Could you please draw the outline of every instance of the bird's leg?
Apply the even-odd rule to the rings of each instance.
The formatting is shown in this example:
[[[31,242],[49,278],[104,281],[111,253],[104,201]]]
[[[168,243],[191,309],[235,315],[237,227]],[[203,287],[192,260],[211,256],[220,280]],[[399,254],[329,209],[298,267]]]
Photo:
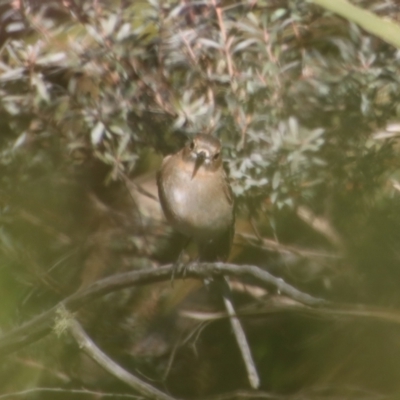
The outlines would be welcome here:
[[[185,239],[185,241],[174,264],[172,268],[171,282],[172,284],[176,273],[181,273],[185,278],[186,274],[186,267],[185,263],[182,262],[183,256],[184,258],[185,251],[189,244],[191,240],[191,238],[190,237]]]

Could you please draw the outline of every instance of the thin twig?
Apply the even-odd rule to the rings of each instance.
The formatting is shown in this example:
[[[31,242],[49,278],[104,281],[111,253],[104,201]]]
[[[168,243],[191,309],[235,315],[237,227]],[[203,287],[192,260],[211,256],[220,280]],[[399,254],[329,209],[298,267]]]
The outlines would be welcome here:
[[[218,22],[220,29],[223,42],[225,55],[227,62],[228,73],[231,79],[232,79],[233,75],[233,65],[231,56],[229,50],[230,45],[229,40],[226,33],[226,30],[222,15],[222,9],[219,5],[218,7],[216,0],[212,0],[212,4],[215,9],[216,15],[217,13]]]
[[[181,30],[179,30],[179,34],[181,38],[187,49],[191,59],[194,65],[197,65],[197,62],[196,57],[191,47],[184,34]]]
[[[6,399],[27,396],[34,394],[54,393],[55,394],[66,394],[81,395],[96,396],[99,398],[103,398],[110,397],[115,400],[124,398],[140,400],[144,398],[141,396],[129,394],[115,393],[111,393],[81,389],[74,389],[52,388],[38,387],[16,392],[12,392],[5,394],[0,395],[0,400]]]
[[[241,244],[244,242],[248,245],[262,249],[274,252],[283,253],[292,253],[302,257],[311,258],[322,258],[339,259],[344,257],[342,255],[331,252],[314,250],[314,249],[303,248],[294,246],[281,244],[277,240],[273,240],[265,238],[260,238],[256,235],[244,233],[236,233],[236,238],[235,244]]]
[[[108,372],[131,387],[144,396],[149,399],[162,400],[172,400],[176,399],[162,392],[156,388],[141,380],[123,368],[102,352],[84,330],[76,319],[71,318],[69,321],[69,331],[78,344],[80,349],[82,350],[91,358]]]
[[[260,384],[260,379],[252,355],[250,347],[248,343],[247,338],[241,323],[236,313],[233,302],[231,288],[230,290],[229,282],[226,277],[222,277],[222,283],[223,287],[222,289],[224,306],[229,316],[230,323],[245,365],[250,386],[254,389],[258,389]]]
[[[332,226],[327,219],[317,216],[308,208],[304,206],[299,206],[297,210],[297,214],[302,220],[308,224],[315,230],[323,235],[335,246],[340,249],[344,248],[343,242],[340,236]]]
[[[294,313],[305,316],[323,318],[342,317],[344,318],[355,317],[359,319],[373,319],[400,324],[400,312],[370,307],[343,305],[333,308],[312,308],[282,296],[278,298],[273,298],[268,301],[263,308],[258,307],[256,310],[243,310],[236,312],[236,316],[245,317],[266,316],[271,314],[280,313]],[[179,313],[183,317],[193,319],[197,321],[209,322],[229,318],[227,314],[223,312],[206,313],[189,311],[184,310]]]

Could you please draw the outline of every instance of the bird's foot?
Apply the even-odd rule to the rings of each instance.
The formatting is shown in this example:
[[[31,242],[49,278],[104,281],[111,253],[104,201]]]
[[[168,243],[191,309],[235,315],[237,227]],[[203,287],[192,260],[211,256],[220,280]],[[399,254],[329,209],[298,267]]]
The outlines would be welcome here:
[[[182,262],[181,260],[177,260],[173,265],[172,267],[171,282],[173,284],[174,279],[176,275],[183,276],[181,277],[186,277],[186,263]]]
[[[185,254],[185,249],[190,241],[191,239],[189,238],[180,252],[175,262],[172,267],[171,283],[173,283],[173,281],[176,275],[178,275],[184,278],[186,277],[187,271],[187,265],[190,260],[186,253]]]

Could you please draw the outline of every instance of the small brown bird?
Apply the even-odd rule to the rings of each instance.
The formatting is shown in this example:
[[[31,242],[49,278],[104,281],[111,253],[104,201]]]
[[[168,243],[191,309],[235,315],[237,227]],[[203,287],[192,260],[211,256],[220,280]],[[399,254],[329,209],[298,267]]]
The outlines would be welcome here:
[[[234,212],[233,195],[222,165],[221,150],[221,142],[216,138],[206,134],[198,134],[182,149],[175,154],[165,157],[157,178],[159,196],[162,208],[168,221],[175,229],[188,237],[193,238],[198,244],[200,261],[223,261],[227,259],[231,247],[234,231]]]
[[[158,191],[162,208],[167,219],[176,230],[193,239],[197,242],[199,250],[199,261],[224,261],[228,258],[233,238],[235,217],[232,191],[227,179],[222,164],[220,141],[214,137],[204,134],[198,134],[182,149],[175,154],[165,157],[157,178]],[[214,282],[219,288],[229,319],[246,367],[250,386],[258,389],[260,381],[244,331],[235,311],[228,281],[226,277],[221,277]]]

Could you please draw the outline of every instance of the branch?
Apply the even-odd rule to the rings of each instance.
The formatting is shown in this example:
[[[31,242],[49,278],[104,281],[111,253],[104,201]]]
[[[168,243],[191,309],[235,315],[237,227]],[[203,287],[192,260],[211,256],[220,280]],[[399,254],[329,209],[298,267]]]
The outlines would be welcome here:
[[[286,254],[288,253],[296,255],[300,257],[309,258],[316,258],[339,259],[344,257],[340,255],[332,252],[315,250],[313,249],[303,248],[291,245],[286,245],[274,240],[257,236],[253,234],[243,233],[236,233],[235,238],[235,244],[243,245],[244,244],[272,252],[278,252],[276,253]],[[400,184],[399,189],[400,191]]]
[[[91,358],[108,372],[134,389],[139,393],[149,399],[162,400],[173,400],[176,398],[169,396],[143,381],[124,369],[118,364],[116,363],[100,350],[84,330],[77,320],[71,318],[68,323],[70,332],[78,344],[80,349],[81,349]]]
[[[268,301],[264,303],[262,309],[250,310],[236,312],[236,316],[241,317],[265,316],[274,313],[294,313],[312,317],[329,318],[344,317],[342,318],[354,317],[361,319],[370,319],[384,321],[396,324],[400,324],[400,313],[396,310],[374,307],[367,307],[360,305],[355,305],[340,304],[335,307],[313,308],[304,305],[294,301],[284,296],[272,296]],[[179,314],[183,317],[192,319],[204,322],[229,318],[226,312],[204,312],[188,310],[181,310]]]
[[[393,21],[386,18],[382,18],[371,12],[360,7],[358,7],[350,3],[346,0],[309,0],[322,7],[339,15],[344,18],[357,24],[368,32],[380,38],[390,44],[400,49],[400,26]]]
[[[105,398],[110,397],[116,399],[124,398],[137,400],[140,398],[136,395],[120,393],[112,393],[96,391],[84,389],[68,389],[60,388],[40,387],[36,387],[38,388],[33,388],[15,392],[12,392],[0,395],[0,400],[9,399],[13,399],[17,397],[23,397],[28,396],[34,395],[52,393],[52,394],[73,395],[79,395],[81,396],[86,395],[91,397],[89,398]],[[70,397],[73,398],[73,396]]]
[[[162,267],[130,272],[111,276],[98,281],[86,288],[78,291],[68,297],[49,310],[7,333],[0,336],[0,356],[4,356],[40,339],[52,331],[58,308],[63,307],[72,312],[100,297],[112,292],[137,285],[142,285],[170,280],[173,268],[172,264]],[[258,267],[250,265],[239,265],[224,263],[192,263],[187,266],[185,276],[202,280],[223,275],[239,277],[253,277],[259,284],[274,287],[280,292],[303,304],[311,306],[318,306],[329,305],[327,301],[309,295],[298,290],[294,287]],[[174,279],[184,279],[183,273],[177,273]]]
[[[336,231],[326,219],[315,215],[310,209],[304,206],[299,206],[297,210],[297,216],[301,219],[316,231],[323,235],[327,239],[335,246],[339,249],[343,249],[344,247],[342,239]]]
[[[230,287],[229,282],[224,276],[222,279],[222,288],[223,300],[225,308],[229,316],[230,321],[231,325],[233,331],[240,351],[244,362],[250,384],[253,389],[258,389],[260,384],[260,379],[252,356],[250,347],[247,340],[246,336],[240,321],[237,315],[233,304],[232,295]]]

